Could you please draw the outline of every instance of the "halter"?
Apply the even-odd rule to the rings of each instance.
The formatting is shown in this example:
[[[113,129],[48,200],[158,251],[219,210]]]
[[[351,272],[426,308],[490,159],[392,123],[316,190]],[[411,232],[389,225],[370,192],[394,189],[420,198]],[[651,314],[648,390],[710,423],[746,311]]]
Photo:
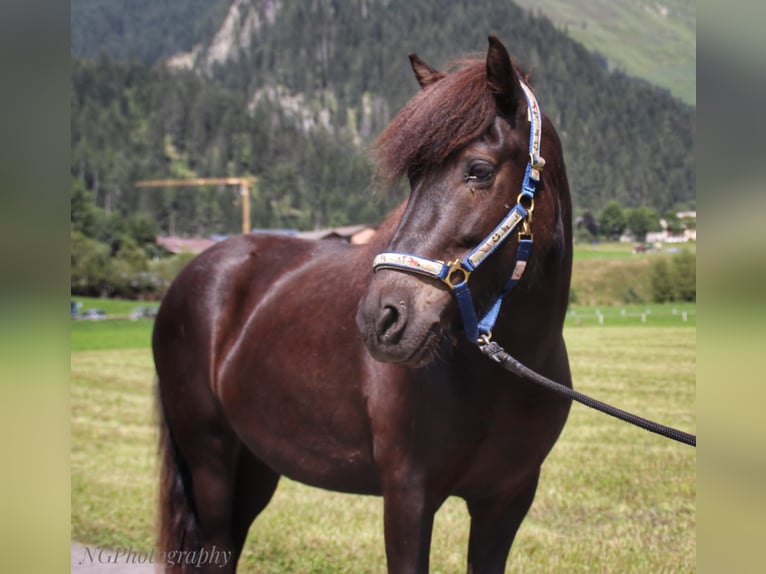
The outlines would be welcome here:
[[[514,206],[488,236],[476,247],[461,259],[449,262],[398,252],[384,252],[376,256],[373,262],[373,270],[390,269],[416,273],[442,281],[452,290],[459,307],[465,332],[469,340],[477,344],[488,342],[505,296],[517,283],[525,270],[531,251],[533,238],[530,229],[534,206],[534,196],[545,161],[540,155],[541,126],[542,122],[540,110],[533,92],[522,82],[522,87],[528,103],[528,119],[530,123],[529,162],[526,167],[521,191]],[[468,283],[470,276],[511,234],[521,223],[522,227],[519,232],[515,266],[509,278],[489,309],[482,317],[478,318]]]

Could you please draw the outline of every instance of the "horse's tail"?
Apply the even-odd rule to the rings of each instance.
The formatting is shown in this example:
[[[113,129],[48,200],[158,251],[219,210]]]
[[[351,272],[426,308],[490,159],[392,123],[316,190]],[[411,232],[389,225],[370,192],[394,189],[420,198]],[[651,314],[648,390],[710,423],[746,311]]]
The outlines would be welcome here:
[[[177,556],[179,552],[195,550],[199,548],[201,540],[192,491],[191,476],[187,465],[182,457],[169,426],[165,409],[160,397],[159,387],[156,389],[156,404],[159,426],[159,446],[160,472],[158,522],[158,545],[160,552],[168,553],[172,552]]]

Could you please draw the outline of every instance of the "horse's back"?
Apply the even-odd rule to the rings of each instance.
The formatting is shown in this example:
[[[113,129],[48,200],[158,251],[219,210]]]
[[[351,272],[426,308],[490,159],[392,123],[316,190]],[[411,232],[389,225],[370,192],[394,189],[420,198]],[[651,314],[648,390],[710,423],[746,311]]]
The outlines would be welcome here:
[[[155,323],[154,344],[155,350],[171,346],[181,337],[193,335],[215,339],[215,353],[220,353],[230,337],[235,337],[258,305],[283,281],[323,258],[345,260],[343,245],[332,245],[328,242],[315,242],[269,234],[238,235],[216,244],[196,257],[180,272],[164,298]]]

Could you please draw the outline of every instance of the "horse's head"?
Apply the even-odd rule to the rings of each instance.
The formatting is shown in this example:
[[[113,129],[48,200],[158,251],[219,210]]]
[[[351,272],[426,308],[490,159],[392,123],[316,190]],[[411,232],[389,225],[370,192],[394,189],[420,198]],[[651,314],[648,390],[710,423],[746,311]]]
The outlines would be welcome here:
[[[409,57],[421,89],[393,120],[379,138],[376,149],[381,170],[393,180],[407,175],[411,189],[409,201],[385,254],[376,257],[374,278],[358,309],[357,323],[371,354],[378,360],[421,366],[430,362],[440,345],[460,329],[476,337],[477,325],[466,325],[467,306],[473,306],[479,323],[489,313],[512,277],[526,266],[518,263],[519,232],[538,234],[544,228],[553,229],[558,215],[539,200],[534,204],[535,185],[541,192],[548,181],[538,182],[542,162],[530,134],[535,119],[527,114],[538,104],[528,87],[522,83],[504,45],[491,36],[486,60],[468,60],[451,73],[438,72],[413,55]],[[554,134],[544,147],[547,162],[560,165],[560,144]],[[470,294],[458,304],[460,289]],[[532,186],[531,193],[524,193],[524,186]],[[537,130],[543,119],[537,114]],[[544,138],[554,131],[546,128]],[[529,221],[534,206],[534,223]]]

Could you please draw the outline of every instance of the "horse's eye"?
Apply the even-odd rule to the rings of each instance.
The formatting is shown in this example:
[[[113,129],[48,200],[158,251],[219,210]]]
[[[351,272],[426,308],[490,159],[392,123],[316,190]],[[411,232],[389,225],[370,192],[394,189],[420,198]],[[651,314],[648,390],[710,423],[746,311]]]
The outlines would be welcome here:
[[[465,175],[466,182],[471,183],[486,183],[491,180],[495,173],[494,168],[490,163],[483,161],[475,161],[469,165]]]

